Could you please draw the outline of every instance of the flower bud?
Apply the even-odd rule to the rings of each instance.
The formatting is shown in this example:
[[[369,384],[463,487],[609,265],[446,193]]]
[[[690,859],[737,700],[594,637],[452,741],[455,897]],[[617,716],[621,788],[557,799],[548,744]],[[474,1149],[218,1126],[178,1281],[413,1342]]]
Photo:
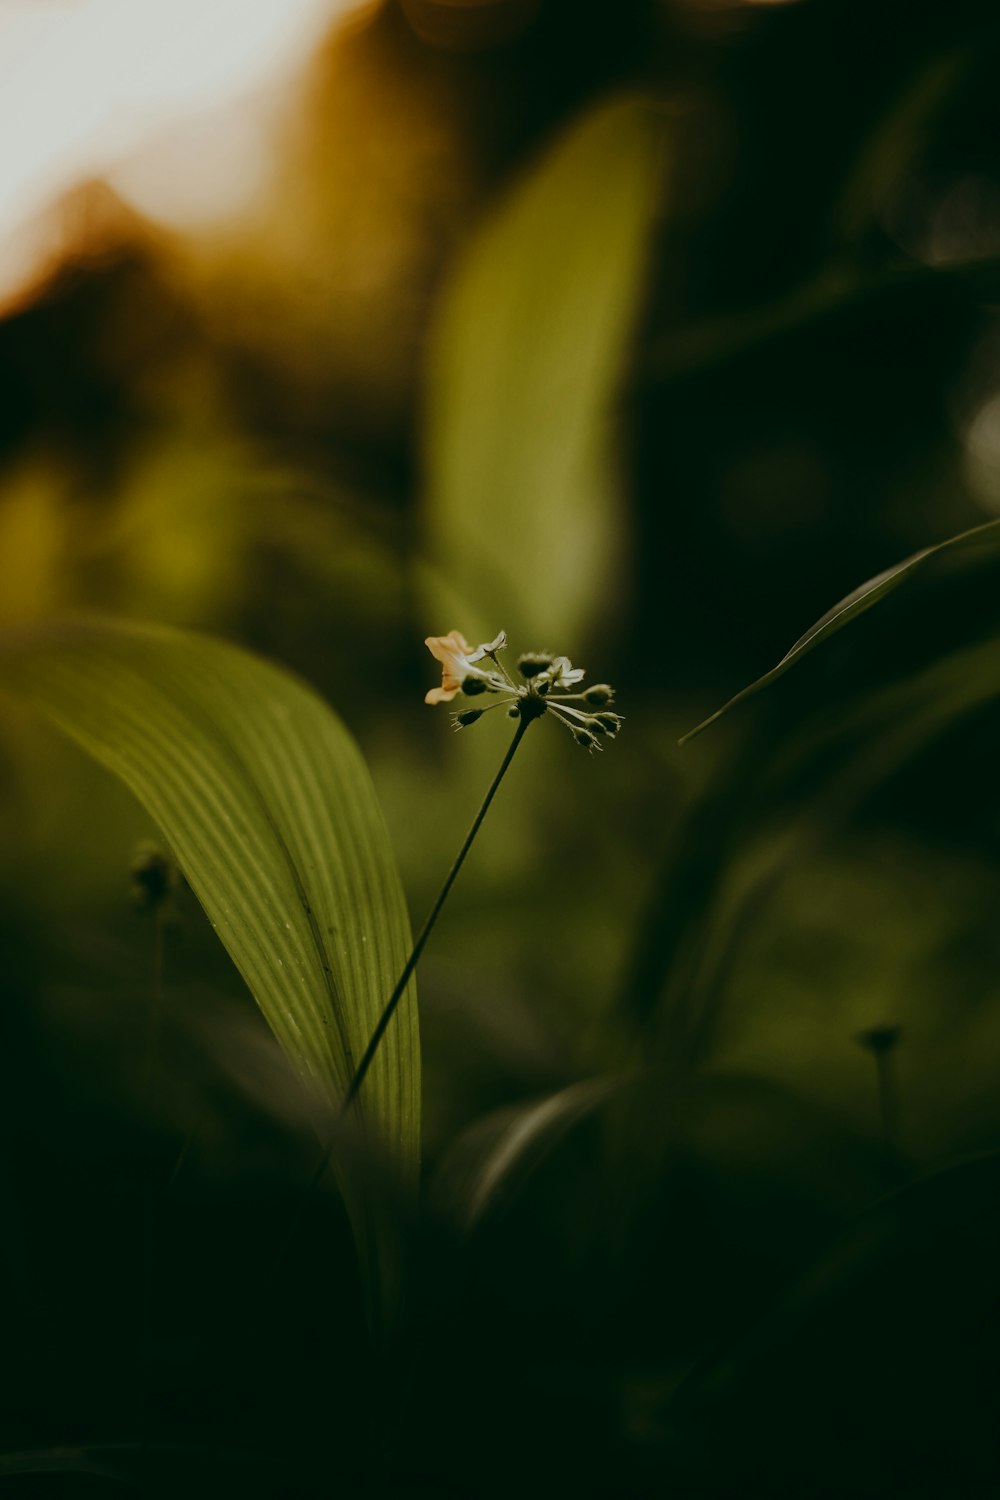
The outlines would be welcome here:
[[[547,706],[538,695],[529,693],[522,696],[516,705],[518,718],[527,723],[541,717],[547,712]]]
[[[610,703],[614,698],[614,690],[609,684],[595,684],[586,689],[583,695],[586,702],[591,705],[600,707]]]
[[[523,677],[530,679],[537,676],[552,665],[552,656],[542,653],[531,653],[520,656],[518,664],[518,669]]]
[[[468,696],[475,696],[487,691],[487,683],[480,678],[472,676],[468,676],[463,681],[461,685],[461,691]]]
[[[485,710],[479,709],[471,709],[459,713],[454,716],[454,722],[457,728],[469,727],[482,717]]]
[[[901,1032],[901,1027],[884,1024],[872,1027],[858,1034],[856,1038],[859,1045],[876,1055],[883,1055],[889,1053],[898,1043]]]
[[[167,899],[175,883],[175,870],[169,857],[161,850],[151,845],[143,845],[137,851],[131,863],[129,873],[132,898],[136,906],[145,910],[157,908]]]
[[[578,728],[572,731],[577,744],[585,748],[591,749],[600,748],[597,738],[587,730],[583,728]]]
[[[623,721],[619,715],[609,712],[605,712],[595,716],[594,722],[601,726],[600,732],[613,736],[617,734]]]

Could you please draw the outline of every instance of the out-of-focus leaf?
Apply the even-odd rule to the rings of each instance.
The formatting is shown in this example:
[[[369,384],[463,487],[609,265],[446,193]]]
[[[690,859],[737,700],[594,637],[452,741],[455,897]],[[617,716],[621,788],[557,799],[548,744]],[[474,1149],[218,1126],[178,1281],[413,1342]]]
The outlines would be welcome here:
[[[71,1474],[91,1476],[132,1488],[140,1488],[139,1478],[123,1470],[121,1466],[105,1456],[106,1450],[70,1447],[0,1454],[0,1479],[36,1475]]]
[[[1000,522],[990,522],[937,545],[923,550],[865,583],[838,603],[802,636],[776,666],[741,691],[684,737],[680,743],[685,743],[700,733],[737,705],[779,679],[804,656],[879,603],[884,598],[912,579],[933,575],[959,582],[966,571],[971,572],[982,565],[1000,559]]]
[[[759,352],[777,342],[813,335],[826,324],[899,297],[923,298],[944,287],[976,301],[996,299],[1000,285],[1000,258],[991,254],[975,254],[943,264],[895,263],[875,266],[836,259],[820,268],[812,277],[769,301],[679,325],[649,344],[640,379],[653,386],[683,381]]]
[[[644,265],[662,167],[662,124],[653,105],[639,97],[625,97],[600,105],[571,128],[476,234],[444,297],[433,341],[427,416],[428,530],[431,556],[451,586],[480,613],[469,627],[488,632],[517,618],[519,636],[545,646],[578,638],[608,613],[619,594],[625,524],[611,465],[613,406],[643,285]]]
[[[712,1048],[720,1019],[729,1013],[734,976],[787,871],[810,859],[835,830],[844,830],[863,807],[937,754],[977,756],[983,734],[995,735],[1000,681],[1000,524],[993,522],[920,553],[867,583],[826,614],[773,669],[715,715],[781,679],[816,647],[809,671],[797,668],[757,727],[762,733],[712,787],[712,799],[679,830],[640,949],[633,978],[638,1002],[660,1027],[664,1052],[696,1062]]]
[[[441,1167],[435,1192],[441,1205],[455,1210],[463,1228],[468,1233],[486,1218],[502,1210],[533,1171],[551,1154],[579,1123],[606,1102],[622,1086],[620,1075],[582,1081],[528,1104],[521,1103],[495,1111],[469,1128],[460,1138]]]
[[[178,1487],[207,1485],[220,1490],[226,1481],[239,1485],[241,1494],[259,1494],[261,1481],[295,1486],[295,1494],[311,1477],[291,1461],[265,1453],[228,1448],[217,1444],[200,1446],[196,1444],[119,1442],[81,1447],[50,1448],[0,1454],[0,1478],[66,1474],[96,1477],[135,1490],[148,1490],[150,1468],[154,1471],[157,1488],[168,1479]],[[27,1486],[22,1493],[32,1493]]]
[[[853,696],[850,701],[809,721],[774,767],[776,777],[812,779],[820,756],[832,763],[813,802],[813,810],[825,813],[828,819],[843,818],[862,798],[960,722],[1000,697],[1000,639],[995,638],[943,656],[895,683]]]
[[[336,1110],[408,954],[410,937],[404,898],[384,821],[362,756],[337,716],[305,684],[273,665],[215,639],[166,628],[87,620],[28,630],[0,642],[0,686],[33,706],[126,783],[153,816],[283,1049],[320,1098]],[[412,1189],[419,1165],[420,1064],[415,988],[411,986],[378,1051],[358,1100],[357,1126],[390,1166],[402,1191]],[[364,1191],[340,1161],[337,1171],[353,1223],[373,1322],[391,1316],[399,1265]]]
[[[923,63],[891,102],[875,129],[866,133],[863,146],[833,207],[833,226],[854,238],[890,206],[892,199],[919,162],[944,111],[966,85],[969,73],[981,54],[981,37],[943,54],[935,54],[928,63]]]
[[[911,666],[896,679],[853,687],[797,723],[762,764],[753,763],[720,793],[721,809],[705,809],[681,837],[683,850],[705,829],[699,849],[704,867],[693,866],[706,898],[692,907],[688,902],[683,862],[667,867],[661,896],[653,910],[636,979],[647,988],[640,1003],[658,1018],[664,1050],[699,1061],[711,1047],[720,1014],[733,1003],[728,993],[747,943],[752,943],[776,890],[791,868],[801,870],[832,831],[845,829],[861,804],[956,730],[964,731],[988,711],[993,715],[1000,696],[1000,617],[996,634],[959,650],[944,652],[916,671]],[[859,926],[846,923],[852,937],[840,940],[840,956],[860,951]],[[823,982],[829,983],[832,971],[826,966]]]
[[[996,1258],[1000,1243],[1000,1153],[991,1152],[934,1173],[877,1201],[816,1254],[760,1314],[693,1372],[669,1404],[670,1428],[708,1494],[733,1494],[733,1481],[754,1473],[756,1492],[785,1495],[802,1493],[794,1482],[810,1465],[821,1461],[828,1493],[884,1494],[886,1486],[914,1494],[913,1478],[930,1479],[919,1493],[940,1494],[939,1478],[995,1473],[995,1377],[993,1349],[980,1335],[997,1314]],[[947,1482],[947,1493],[977,1494],[978,1486]],[[724,1430],[727,1443],[717,1451],[712,1440]],[[945,1465],[940,1476],[924,1468],[929,1463]],[[854,1484],[861,1463],[867,1483]]]

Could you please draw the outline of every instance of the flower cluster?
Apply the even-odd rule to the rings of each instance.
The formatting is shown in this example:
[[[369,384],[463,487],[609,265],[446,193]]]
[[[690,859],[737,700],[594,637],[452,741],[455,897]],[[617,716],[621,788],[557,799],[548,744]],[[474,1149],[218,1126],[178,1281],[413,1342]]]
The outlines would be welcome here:
[[[542,653],[523,654],[516,665],[521,681],[516,680],[501,661],[499,653],[507,647],[507,637],[503,631],[491,642],[472,648],[459,631],[451,631],[447,636],[426,638],[425,644],[442,666],[442,685],[427,692],[425,700],[429,705],[452,701],[460,692],[468,698],[490,693],[498,700],[484,708],[469,708],[452,715],[455,729],[468,728],[492,708],[506,707],[509,717],[527,721],[549,713],[569,729],[577,743],[590,751],[603,749],[602,740],[616,737],[623,719],[608,708],[614,699],[614,690],[605,683],[583,688],[584,670],[573,667],[568,657]]]

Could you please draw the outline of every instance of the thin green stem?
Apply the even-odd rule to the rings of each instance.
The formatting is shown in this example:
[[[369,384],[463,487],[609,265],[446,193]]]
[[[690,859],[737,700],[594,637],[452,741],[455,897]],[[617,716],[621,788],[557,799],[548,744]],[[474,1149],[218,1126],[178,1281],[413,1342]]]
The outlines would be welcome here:
[[[899,1149],[898,1113],[892,1054],[890,1050],[875,1053],[875,1063],[880,1124],[883,1144],[888,1153],[897,1153]]]
[[[565,703],[560,702],[552,706],[552,711],[558,714],[565,715],[569,715],[585,724],[595,716],[591,713],[588,713],[574,708]]]
[[[139,1326],[139,1423],[143,1489],[148,1492],[150,1484],[149,1460],[152,1329],[152,1287],[154,1263],[156,1188],[148,1172],[143,1188],[142,1259],[142,1289]],[[142,1071],[144,1101],[153,1100],[156,1090],[156,1067],[164,994],[164,902],[158,902],[153,911],[151,982]]]
[[[462,844],[400,975],[385,1005],[349,1087],[338,1118],[342,1120],[356,1098],[394,1013],[405,991],[447,897],[530,722],[545,710],[542,704],[540,709],[530,710],[520,719],[511,743]],[[250,1352],[261,1318],[260,1309],[266,1304],[269,1292],[284,1261],[308,1205],[326,1175],[338,1136],[336,1132],[327,1141],[320,1159],[300,1197],[285,1230],[270,1259],[268,1279],[258,1292],[257,1302],[258,1314],[249,1324],[241,1347],[244,1357]]]
[[[881,1024],[870,1028],[858,1035],[857,1040],[872,1056],[875,1068],[878,1111],[883,1144],[887,1152],[898,1154],[900,1147],[893,1055],[899,1042],[900,1030],[898,1026]]]
[[[164,962],[164,910],[162,901],[155,906],[152,915],[153,926],[150,999],[147,1007],[145,1043],[141,1076],[144,1094],[148,1098],[154,1081],[153,1077],[158,1045],[163,1006]]]
[[[378,1048],[410,980],[434,926],[481,825],[531,720],[521,717],[511,743],[461,846],[393,990],[384,1008],[353,1077],[342,1106],[342,1115],[348,1111],[356,1099],[373,1061]]]
[[[511,675],[497,653],[498,652],[488,652],[487,654],[504,678],[512,690],[518,692],[518,687]]]

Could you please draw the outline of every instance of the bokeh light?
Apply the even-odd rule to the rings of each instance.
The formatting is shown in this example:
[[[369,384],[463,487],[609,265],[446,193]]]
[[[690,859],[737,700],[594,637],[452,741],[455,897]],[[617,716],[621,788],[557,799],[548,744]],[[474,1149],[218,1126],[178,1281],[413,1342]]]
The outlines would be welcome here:
[[[355,0],[105,0],[15,0],[0,7],[0,243],[43,213],[53,200],[81,181],[103,175],[127,161],[120,187],[139,204],[167,217],[202,218],[242,201],[257,182],[253,163],[259,146],[252,124],[228,114],[247,110],[254,93],[274,87],[302,64],[334,21],[359,8]],[[4,270],[7,284],[30,263],[29,238]]]

